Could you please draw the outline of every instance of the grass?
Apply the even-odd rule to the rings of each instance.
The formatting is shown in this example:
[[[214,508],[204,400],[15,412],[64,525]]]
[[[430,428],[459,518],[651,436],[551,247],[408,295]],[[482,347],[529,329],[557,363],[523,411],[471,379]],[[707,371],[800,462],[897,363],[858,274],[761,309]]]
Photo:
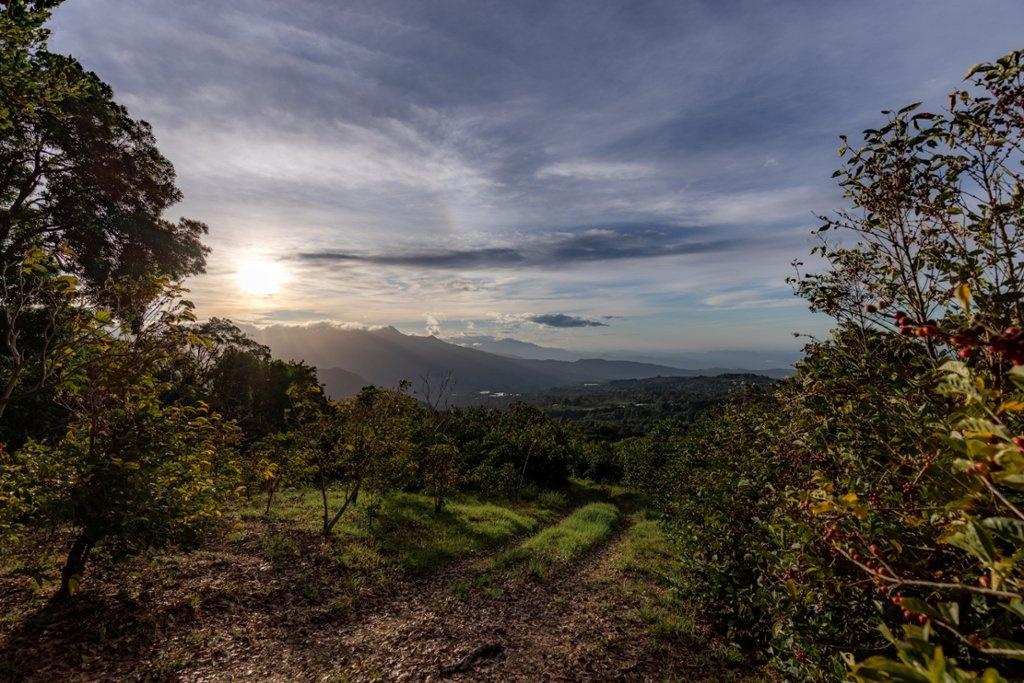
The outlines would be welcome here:
[[[543,523],[555,517],[564,502],[562,498],[540,496],[529,502],[489,501],[469,495],[461,495],[448,502],[440,513],[435,513],[433,500],[427,496],[409,493],[396,493],[383,496],[363,495],[335,528],[333,545],[337,562],[347,569],[378,571],[384,568],[396,567],[416,573],[429,572],[459,557],[489,549],[515,536],[532,532]],[[276,564],[289,561],[293,545],[286,540],[288,533],[318,534],[322,511],[319,491],[311,488],[285,493],[266,517],[257,503],[240,511],[242,523],[265,522],[278,528],[278,533],[269,535],[262,545],[268,560]],[[333,493],[330,501],[333,507],[341,503],[341,493]]]
[[[535,577],[543,578],[553,570],[571,564],[606,539],[616,527],[620,519],[620,511],[615,505],[605,502],[589,503],[578,509],[561,522],[544,530],[528,539],[517,547],[504,553],[497,558],[495,564],[498,569],[523,568]]]
[[[631,605],[636,617],[651,635],[654,647],[665,650],[667,657],[672,649],[686,649],[703,661],[698,666],[705,670],[719,670],[722,676],[721,680],[733,680],[735,673],[726,670],[743,667],[744,657],[738,647],[725,641],[711,633],[706,618],[692,601],[683,598],[688,579],[686,568],[678,551],[657,521],[638,513],[627,534],[610,576],[605,579],[619,591],[625,603]]]

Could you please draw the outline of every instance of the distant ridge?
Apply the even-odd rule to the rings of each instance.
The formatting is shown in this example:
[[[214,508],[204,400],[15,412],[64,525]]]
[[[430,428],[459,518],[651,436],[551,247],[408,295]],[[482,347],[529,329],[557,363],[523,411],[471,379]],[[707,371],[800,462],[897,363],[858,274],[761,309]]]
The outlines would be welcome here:
[[[544,346],[511,338],[496,338],[485,335],[464,335],[457,337],[452,337],[445,340],[454,344],[500,355],[526,359],[575,361],[585,357],[581,353],[564,349]]]
[[[425,389],[423,378],[428,377],[434,386],[449,373],[454,379],[453,396],[464,398],[482,391],[505,392],[532,392],[569,384],[662,376],[692,376],[700,373],[662,365],[600,359],[581,359],[573,361],[525,359],[499,355],[446,342],[434,337],[406,335],[392,327],[373,329],[347,329],[327,324],[307,326],[274,326],[248,329],[254,338],[270,347],[276,356],[288,359],[303,360],[317,367],[329,393],[335,397],[350,396],[363,384],[395,386],[404,379],[410,380],[418,392]]]

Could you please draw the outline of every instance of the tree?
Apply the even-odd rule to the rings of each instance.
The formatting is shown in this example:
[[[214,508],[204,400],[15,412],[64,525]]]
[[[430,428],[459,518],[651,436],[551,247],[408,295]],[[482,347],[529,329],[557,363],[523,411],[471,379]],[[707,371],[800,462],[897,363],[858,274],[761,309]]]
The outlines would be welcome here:
[[[847,163],[834,174],[852,208],[824,217],[817,233],[822,243],[813,251],[830,265],[825,273],[799,275],[791,281],[815,309],[847,322],[918,335],[931,356],[937,355],[927,330],[940,318],[949,316],[953,325],[963,320],[955,304],[956,287],[968,286],[987,323],[1000,330],[1024,317],[1024,278],[1020,256],[1024,248],[1024,174],[1021,170],[1024,142],[1024,54],[1018,50],[990,64],[979,64],[968,73],[969,86],[950,93],[946,111],[922,111],[918,102],[891,113],[883,127],[865,130],[863,144],[854,148],[845,136],[839,151]],[[851,238],[845,245],[829,243],[826,238],[836,232]]]
[[[463,459],[458,447],[451,444],[439,443],[430,445],[425,448],[421,463],[424,472],[423,477],[427,492],[435,499],[435,513],[441,513],[447,495],[458,487],[463,475]]]
[[[43,25],[58,2],[30,2],[13,0],[0,9],[0,41],[3,73],[0,79],[0,267],[17,262],[30,247],[68,245],[73,256],[62,260],[62,268],[81,277],[87,286],[101,287],[108,278],[133,277],[157,271],[177,279],[203,270],[207,248],[200,243],[207,226],[186,218],[174,223],[162,218],[162,213],[181,198],[171,163],[158,152],[149,124],[132,119],[124,107],[114,103],[111,88],[72,58],[50,53],[47,48],[48,32]]]
[[[271,433],[255,444],[250,457],[252,467],[267,495],[264,514],[269,514],[276,493],[282,485],[294,484],[307,480],[311,472],[311,451],[302,434],[296,431]]]
[[[427,491],[435,500],[435,513],[441,513],[447,495],[458,486],[462,478],[464,465],[462,453],[452,442],[448,433],[453,423],[454,413],[449,404],[454,385],[454,379],[451,373],[443,374],[436,382],[429,373],[419,378],[422,391],[421,399],[424,409],[421,418],[418,422],[419,432],[416,437],[421,449],[419,461],[423,483]]]
[[[295,424],[300,402],[307,398],[309,388],[319,393],[320,387],[315,368],[302,362],[273,359],[269,348],[251,339],[229,319],[212,318],[208,321],[190,326],[187,348],[167,374],[167,379],[174,384],[173,398],[192,402],[204,400],[226,418],[235,421],[242,430],[246,443],[250,445],[271,434],[289,431]]]
[[[140,301],[152,301],[141,321],[134,324],[110,322],[103,334],[81,351],[92,358],[74,373],[63,376],[58,397],[71,415],[65,434],[53,444],[31,441],[16,454],[16,463],[31,475],[44,500],[37,505],[39,513],[75,529],[77,534],[66,558],[57,599],[68,599],[76,590],[94,547],[102,542],[115,552],[125,553],[173,542],[194,542],[205,526],[218,518],[218,498],[235,485],[233,452],[238,430],[204,405],[167,404],[160,398],[168,387],[158,379],[161,369],[182,351],[192,315],[190,303],[180,300],[180,289],[161,277],[146,281],[134,280],[114,287],[111,298],[134,310]]]
[[[556,424],[539,409],[518,401],[501,414],[486,439],[491,446],[490,464],[497,469],[504,463],[513,463],[516,470],[516,478],[513,493],[519,496],[527,479],[546,487],[555,488],[565,485],[568,475],[565,436]]]
[[[0,275],[3,291],[3,344],[0,348],[0,417],[4,414],[21,387],[31,395],[58,381],[65,350],[74,349],[90,325],[82,317],[85,299],[96,310],[115,310],[138,323],[147,302],[137,300],[132,310],[104,298],[113,294],[108,282],[160,274],[175,280],[203,271],[207,249],[201,242],[207,226],[193,220],[167,221],[162,213],[181,199],[171,163],[158,152],[149,124],[132,119],[124,108],[114,102],[111,88],[73,59],[47,51],[48,30],[44,26],[58,0],[12,0],[0,6]]]
[[[318,447],[314,454],[317,480],[321,491],[323,517],[322,533],[329,538],[338,522],[364,489],[381,492],[393,489],[409,478],[413,467],[410,457],[413,452],[415,423],[420,414],[419,405],[406,393],[409,384],[404,382],[399,390],[390,390],[368,387],[348,401],[332,404],[323,417],[311,427]],[[342,502],[338,510],[332,510],[329,494],[332,486],[341,484],[344,492]]]

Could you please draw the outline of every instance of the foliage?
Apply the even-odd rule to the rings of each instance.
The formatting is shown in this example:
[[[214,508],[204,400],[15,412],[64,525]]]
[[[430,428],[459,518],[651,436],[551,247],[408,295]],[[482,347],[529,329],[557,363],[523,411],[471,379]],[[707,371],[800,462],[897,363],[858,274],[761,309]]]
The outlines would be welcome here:
[[[180,348],[185,323],[191,319],[191,305],[178,299],[178,290],[163,279],[117,286],[112,297],[133,307],[137,300],[156,300],[144,320],[134,325],[110,323],[111,329],[78,352],[90,357],[77,374],[63,377],[59,396],[70,417],[64,435],[50,443],[30,441],[13,455],[13,468],[4,475],[5,488],[17,488],[10,478],[27,474],[30,519],[70,525],[78,534],[68,554],[58,597],[67,598],[77,589],[93,547],[102,542],[109,550],[121,553],[173,542],[195,542],[206,524],[217,518],[219,497],[232,487],[234,465],[231,452],[237,431],[204,405],[186,406],[164,403],[160,396],[165,387],[156,377],[159,370]]]
[[[284,486],[301,484],[309,480],[312,472],[312,453],[302,434],[297,431],[272,433],[254,444],[248,463],[248,477],[250,486],[262,488],[266,495],[266,503],[264,513],[269,513],[276,493]]]
[[[63,244],[71,248],[70,255],[61,262],[63,270],[80,277],[86,287],[102,289],[108,278],[134,277],[156,272],[179,278],[202,271],[207,249],[200,243],[207,226],[187,218],[173,224],[160,214],[181,199],[171,163],[158,152],[149,124],[132,119],[124,108],[113,101],[111,88],[72,58],[47,51],[48,32],[43,26],[56,2],[10,1],[0,8],[0,182],[0,269],[6,270],[34,246],[54,251]]]
[[[414,467],[411,456],[414,451],[413,433],[420,406],[406,392],[409,386],[403,385],[399,390],[389,390],[367,387],[351,399],[331,405],[311,428],[317,445],[314,450],[314,464],[323,502],[323,535],[329,537],[335,526],[364,488],[376,493],[397,489],[413,475]],[[335,512],[330,509],[328,493],[331,487],[340,484],[345,491],[343,503]]]
[[[1013,324],[1021,321],[1020,232],[1024,209],[1020,169],[1024,108],[1020,52],[971,70],[971,88],[953,92],[946,113],[922,112],[916,104],[893,113],[881,129],[865,131],[862,147],[842,146],[848,165],[835,174],[853,208],[823,219],[815,254],[827,267],[822,274],[799,273],[792,281],[798,294],[839,323],[828,340],[811,343],[795,377],[761,399],[734,403],[673,436],[668,461],[641,442],[622,444],[626,479],[650,490],[663,489],[662,508],[698,579],[694,596],[716,607],[734,636],[762,648],[779,673],[789,679],[833,679],[851,673],[860,680],[956,681],[1018,676],[1021,632],[1016,563],[1023,554],[1017,534],[1018,405],[1012,365],[1024,362],[1024,336]]]
[[[517,403],[500,413],[485,437],[488,453],[483,466],[494,472],[495,479],[491,482],[497,491],[509,495],[519,495],[527,481],[532,482],[546,488],[561,488],[566,485],[569,473],[568,440],[566,433],[539,409],[522,403]]]
[[[462,454],[455,445],[441,443],[428,446],[424,449],[421,464],[426,491],[435,499],[435,512],[441,512],[446,497],[452,491],[456,489],[462,478],[463,474]]]
[[[72,254],[66,246],[50,252],[40,247],[32,247],[26,251],[20,260],[1,266],[0,275],[0,328],[4,341],[3,353],[0,357],[0,419],[4,416],[13,399],[17,401],[15,418],[0,434],[15,444],[23,443],[27,432],[13,425],[30,423],[28,404],[34,398],[82,369],[90,357],[80,351],[101,334],[105,322],[109,322],[110,310],[94,307],[81,293],[77,278],[62,271],[61,260]]]

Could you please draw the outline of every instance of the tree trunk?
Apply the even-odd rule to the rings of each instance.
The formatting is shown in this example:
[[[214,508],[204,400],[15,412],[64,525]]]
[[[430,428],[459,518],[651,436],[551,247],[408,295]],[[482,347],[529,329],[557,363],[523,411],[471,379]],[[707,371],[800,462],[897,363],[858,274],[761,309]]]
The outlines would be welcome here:
[[[530,446],[527,451],[520,476],[516,491],[516,497],[519,498],[521,494],[521,490],[524,484],[528,464],[533,450],[535,446],[535,442],[531,442]]]
[[[322,470],[321,469],[320,480],[320,487],[322,502],[322,523],[322,532],[325,538],[330,536],[329,519],[329,504],[327,490],[327,481]]]
[[[356,481],[352,489],[347,496],[342,506],[328,523],[326,513],[327,508],[326,497],[325,498],[325,513],[324,538],[330,538],[334,527],[352,503],[353,504],[356,500],[360,489],[361,479]]]
[[[264,512],[264,516],[268,515],[271,508],[272,503],[277,486],[277,480],[272,481],[268,488],[268,495],[266,504]]]
[[[80,581],[84,574],[90,552],[94,545],[99,539],[99,534],[86,528],[75,540],[70,550],[62,571],[61,580],[61,585],[55,597],[56,602],[64,602],[69,601],[73,594],[71,585],[72,580]]]
[[[8,381],[5,385],[2,394],[0,394],[0,417],[2,417],[10,401],[17,383],[18,373],[12,373],[12,374]]]
[[[443,491],[436,496],[434,510],[435,514],[440,514],[443,508],[444,504],[444,500]]]

